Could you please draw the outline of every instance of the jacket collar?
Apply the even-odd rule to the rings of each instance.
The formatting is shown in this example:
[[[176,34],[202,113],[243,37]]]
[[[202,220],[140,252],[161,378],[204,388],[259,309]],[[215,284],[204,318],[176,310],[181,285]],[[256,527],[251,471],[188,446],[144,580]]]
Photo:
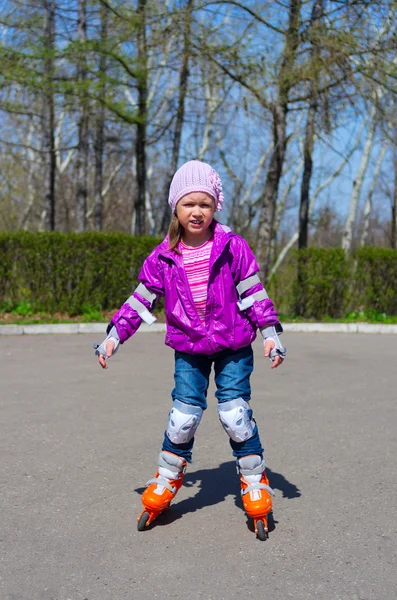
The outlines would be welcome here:
[[[233,236],[235,235],[229,227],[220,223],[214,219],[213,224],[214,238],[210,261],[210,269],[222,253],[225,247]],[[183,260],[181,256],[169,249],[168,240],[168,234],[159,247],[159,255],[172,260],[177,264],[183,265]]]
[[[214,234],[214,241],[210,259],[210,271],[214,264],[218,259],[221,255],[226,246],[234,235],[231,229],[227,226],[215,221]]]

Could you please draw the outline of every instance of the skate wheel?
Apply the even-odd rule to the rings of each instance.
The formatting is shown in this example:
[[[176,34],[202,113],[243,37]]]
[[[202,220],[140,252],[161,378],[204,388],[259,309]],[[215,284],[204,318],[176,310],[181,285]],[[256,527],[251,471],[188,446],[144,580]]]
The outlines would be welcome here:
[[[150,514],[146,511],[142,513],[138,521],[137,527],[138,531],[143,531],[145,528],[148,521],[150,517]]]
[[[257,522],[256,520],[256,528],[257,538],[262,541],[265,541],[268,537],[268,533],[265,528],[265,526],[262,520],[258,520]]]

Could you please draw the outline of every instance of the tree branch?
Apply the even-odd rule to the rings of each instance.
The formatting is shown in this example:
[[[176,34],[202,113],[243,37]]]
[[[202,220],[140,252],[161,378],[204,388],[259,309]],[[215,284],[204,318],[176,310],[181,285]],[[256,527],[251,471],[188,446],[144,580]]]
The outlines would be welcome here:
[[[275,32],[280,34],[285,35],[285,31],[276,27],[267,21],[257,13],[247,6],[241,3],[236,0],[216,0],[212,2],[206,2],[198,8],[204,8],[208,6],[222,4],[232,5],[237,7],[243,10],[248,13],[258,21]]]

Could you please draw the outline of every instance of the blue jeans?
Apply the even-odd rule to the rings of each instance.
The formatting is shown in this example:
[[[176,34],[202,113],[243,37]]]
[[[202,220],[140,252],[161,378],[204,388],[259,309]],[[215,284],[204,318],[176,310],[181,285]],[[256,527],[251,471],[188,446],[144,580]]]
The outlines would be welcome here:
[[[204,355],[193,355],[175,351],[175,387],[172,392],[173,400],[177,399],[187,404],[198,406],[205,410],[207,406],[207,393],[212,365],[214,363],[215,381],[217,389],[215,395],[220,403],[240,398],[246,401],[250,400],[251,395],[250,376],[253,370],[254,363],[252,347],[250,345],[236,351],[226,350],[210,356]],[[230,438],[230,444],[233,450],[233,455],[238,458],[253,454],[264,455],[260,440],[257,426],[255,425],[252,437],[242,442],[236,442]],[[174,444],[165,433],[162,449],[178,455],[190,462],[191,460],[194,438],[185,444]],[[252,417],[252,410],[250,409],[250,417]]]

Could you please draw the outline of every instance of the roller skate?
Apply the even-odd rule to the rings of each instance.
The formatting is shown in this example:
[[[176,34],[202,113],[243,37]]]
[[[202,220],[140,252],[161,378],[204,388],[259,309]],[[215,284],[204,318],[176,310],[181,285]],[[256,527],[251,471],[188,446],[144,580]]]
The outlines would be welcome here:
[[[274,492],[270,486],[265,471],[265,463],[259,455],[250,455],[237,460],[237,471],[240,476],[241,492],[244,509],[248,517],[254,518],[255,532],[259,540],[266,540],[268,536],[268,529],[267,516],[272,510],[272,496],[274,496]]]
[[[142,498],[142,503],[144,508],[138,519],[137,531],[142,531],[147,527],[163,512],[168,508],[171,502],[182,485],[183,479],[187,464],[186,460],[168,451],[161,451],[159,457],[159,465],[155,477],[147,482],[147,487],[143,493]]]

